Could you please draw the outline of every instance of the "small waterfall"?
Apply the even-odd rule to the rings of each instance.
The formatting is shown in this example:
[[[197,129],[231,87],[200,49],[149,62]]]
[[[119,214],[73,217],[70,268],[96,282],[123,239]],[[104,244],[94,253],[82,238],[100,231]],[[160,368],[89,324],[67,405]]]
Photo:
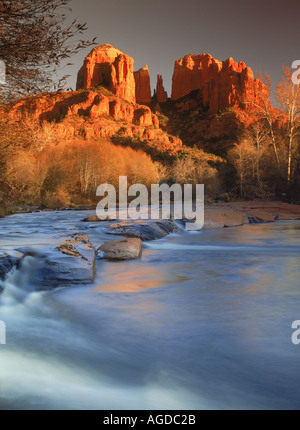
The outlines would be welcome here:
[[[173,220],[177,228],[182,231],[185,231],[185,221],[181,219],[175,219],[177,220]]]
[[[30,293],[42,289],[40,272],[43,266],[43,259],[38,257],[27,255],[21,261],[18,266],[13,267],[4,280],[0,281],[0,291],[3,290],[0,294],[0,305],[11,305],[23,302]]]

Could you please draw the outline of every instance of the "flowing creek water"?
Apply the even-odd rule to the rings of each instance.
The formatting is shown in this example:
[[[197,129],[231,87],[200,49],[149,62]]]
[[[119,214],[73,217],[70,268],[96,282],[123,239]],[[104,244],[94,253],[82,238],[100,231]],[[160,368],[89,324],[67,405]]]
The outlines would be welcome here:
[[[298,409],[300,405],[300,346],[291,342],[292,322],[300,318],[300,222],[277,222],[269,224],[253,224],[213,231],[189,232],[181,230],[158,241],[144,242],[142,259],[124,262],[96,261],[96,276],[93,283],[40,291],[36,287],[34,277],[37,258],[29,256],[24,259],[22,267],[2,283],[4,290],[0,295],[0,319],[6,323],[6,345],[0,345],[0,409],[229,409],[233,408],[276,409]],[[104,223],[85,223],[80,220],[91,213],[84,211],[63,211],[14,215],[0,220],[0,251],[10,252],[21,247],[30,247],[40,252],[48,252],[73,232],[88,234],[94,246],[117,237],[104,235]]]

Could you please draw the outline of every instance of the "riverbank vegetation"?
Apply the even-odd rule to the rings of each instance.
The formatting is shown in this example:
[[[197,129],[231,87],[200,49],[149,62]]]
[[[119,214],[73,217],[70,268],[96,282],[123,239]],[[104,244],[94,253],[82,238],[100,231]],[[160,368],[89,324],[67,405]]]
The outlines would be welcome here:
[[[21,122],[8,121],[2,118],[0,126],[0,167],[1,171],[0,186],[0,199],[2,212],[13,206],[33,206],[41,208],[59,208],[69,206],[89,206],[97,203],[96,190],[99,185],[106,182],[118,187],[119,176],[127,176],[129,185],[136,183],[142,183],[150,189],[151,184],[165,182],[170,183],[206,183],[206,198],[213,198],[219,183],[217,169],[204,162],[200,163],[190,157],[178,158],[174,160],[154,161],[141,149],[134,149],[129,146],[116,145],[107,139],[86,140],[82,138],[66,139],[57,138],[50,123],[39,124],[29,118]]]

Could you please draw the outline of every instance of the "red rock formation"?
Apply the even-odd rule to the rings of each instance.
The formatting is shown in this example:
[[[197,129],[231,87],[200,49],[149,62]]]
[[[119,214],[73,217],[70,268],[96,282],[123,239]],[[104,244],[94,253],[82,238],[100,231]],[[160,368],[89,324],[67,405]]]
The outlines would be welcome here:
[[[135,84],[135,88],[136,102],[139,103],[147,103],[151,102],[151,97],[150,76],[147,64],[146,66],[142,68],[135,72],[134,71]]]
[[[125,103],[120,99],[115,99],[110,102],[110,114],[113,119],[118,120],[124,120],[128,122],[132,122],[133,121],[134,113],[134,106],[130,104]]]
[[[79,71],[77,77],[76,89],[85,89],[94,87],[98,85],[102,85],[117,96],[125,99],[131,102],[135,103],[135,82],[133,72],[133,64],[134,60],[117,49],[108,44],[106,44],[101,46],[94,48],[85,59],[83,65]]]
[[[102,88],[87,89],[73,92],[57,92],[43,95],[33,98],[23,99],[7,110],[0,113],[16,121],[21,121],[29,115],[39,123],[51,122],[55,137],[67,139],[80,136],[86,139],[101,138],[110,138],[118,134],[122,137],[140,138],[151,146],[154,141],[157,154],[166,153],[174,155],[182,149],[182,143],[180,139],[169,135],[159,128],[159,118],[151,112],[150,108],[146,106],[130,103],[112,94],[103,94]]]
[[[135,108],[134,115],[134,121],[140,125],[145,126],[152,126],[153,124],[152,113],[150,109],[146,106],[138,106],[136,110]]]
[[[246,107],[241,101],[253,96],[257,92],[266,91],[265,87],[261,80],[257,79],[254,80],[252,70],[242,62],[237,63],[231,58],[221,62],[215,59],[210,54],[192,55],[190,54],[175,62],[174,71],[172,81],[172,100],[176,100],[186,95],[195,90],[202,90],[203,96],[203,105],[208,108],[209,112],[215,113],[228,107]]]
[[[163,85],[163,79],[161,75],[157,75],[157,79],[156,94],[156,98],[158,103],[162,103],[167,101],[168,97],[167,93],[164,88]]]

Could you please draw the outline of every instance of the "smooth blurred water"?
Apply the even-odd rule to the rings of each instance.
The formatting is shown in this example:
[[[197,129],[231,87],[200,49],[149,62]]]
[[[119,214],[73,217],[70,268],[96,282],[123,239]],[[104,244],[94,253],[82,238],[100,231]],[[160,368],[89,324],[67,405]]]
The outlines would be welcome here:
[[[142,259],[125,262],[96,261],[97,276],[93,284],[63,288],[51,291],[35,292],[32,286],[37,258],[26,257],[22,269],[5,282],[5,290],[0,296],[0,317],[7,325],[7,345],[0,345],[0,408],[5,409],[233,409],[239,408],[270,409],[298,409],[300,405],[300,346],[291,342],[292,322],[300,318],[300,269],[299,264],[300,222],[280,222],[272,224],[254,224],[230,229],[189,233],[182,230],[161,240],[144,243]],[[0,250],[10,251],[27,245],[42,252],[49,252],[69,234],[78,231],[89,234],[94,245],[115,238],[104,234],[105,223],[83,223],[86,212],[57,212],[16,215],[0,220]]]

